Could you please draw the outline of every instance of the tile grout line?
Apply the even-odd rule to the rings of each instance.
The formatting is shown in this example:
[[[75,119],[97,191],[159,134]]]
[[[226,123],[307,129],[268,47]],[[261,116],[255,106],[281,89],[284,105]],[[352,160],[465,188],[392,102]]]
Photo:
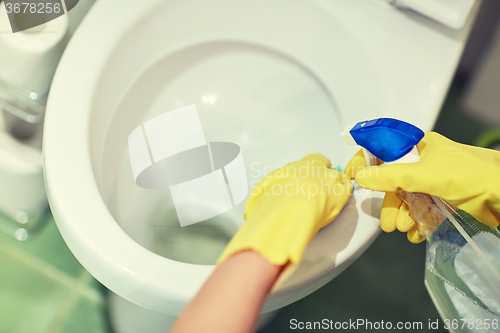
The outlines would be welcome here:
[[[6,245],[0,242],[0,252],[2,252],[8,256],[24,264],[61,284],[71,289],[77,289],[75,288],[86,289],[81,293],[89,299],[98,302],[103,300],[103,296],[98,291],[91,288],[87,285],[83,288],[80,287],[81,281],[85,276],[90,283],[90,279],[88,277],[93,278],[84,268],[82,275],[77,278],[71,276],[67,273],[36,257],[20,249]]]
[[[66,286],[72,288],[76,285],[76,279],[73,277],[40,259],[30,254],[16,248],[0,243],[0,251],[20,262],[32,268]]]
[[[67,300],[63,303],[61,307],[62,311],[52,322],[47,332],[48,333],[58,332],[68,320],[70,315],[75,308],[77,303],[84,295],[82,291],[83,287],[89,283],[90,281],[89,277],[91,277],[91,275],[85,272],[77,280],[77,284],[72,290]]]
[[[91,301],[98,303],[104,303],[105,301],[105,296],[100,292],[96,289],[90,286],[89,285],[89,284],[94,278],[89,272],[84,269],[82,273],[82,275],[79,279],[80,283],[79,284],[79,289],[83,297]]]

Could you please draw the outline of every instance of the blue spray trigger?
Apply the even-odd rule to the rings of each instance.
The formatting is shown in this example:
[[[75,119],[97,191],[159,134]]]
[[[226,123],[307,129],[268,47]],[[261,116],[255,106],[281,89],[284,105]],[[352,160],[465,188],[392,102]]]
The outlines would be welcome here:
[[[418,128],[408,123],[399,120],[388,118],[380,118],[374,120],[359,122],[349,131],[356,144],[366,149],[372,154],[384,162],[391,162],[397,160],[410,152],[420,141],[424,137],[424,132]]]

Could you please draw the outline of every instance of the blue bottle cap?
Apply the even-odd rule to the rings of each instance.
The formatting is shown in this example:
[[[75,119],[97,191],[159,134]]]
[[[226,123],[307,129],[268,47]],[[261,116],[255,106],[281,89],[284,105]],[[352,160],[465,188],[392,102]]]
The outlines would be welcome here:
[[[372,154],[384,162],[392,162],[408,154],[420,141],[424,137],[424,132],[418,128],[408,123],[398,120],[390,118],[380,118],[374,120],[359,122],[349,131],[356,144],[366,149]]]

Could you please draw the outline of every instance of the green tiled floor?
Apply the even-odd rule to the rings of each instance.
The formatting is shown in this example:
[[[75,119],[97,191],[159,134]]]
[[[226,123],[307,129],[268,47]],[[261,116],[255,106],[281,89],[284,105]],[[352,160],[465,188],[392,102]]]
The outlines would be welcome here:
[[[24,242],[20,242],[0,233],[0,333],[41,333],[110,332],[106,319],[105,302],[101,286],[95,280],[78,262],[71,253],[61,237],[53,220],[51,218],[40,232]]]
[[[106,333],[111,331],[109,328],[105,315],[106,311],[104,302],[96,302],[83,297],[81,297],[75,305],[70,315],[66,317],[66,318],[58,332],[64,333],[68,332],[75,333]]]
[[[52,218],[51,217],[38,233],[35,234],[26,241],[21,243],[13,238],[0,234],[0,241],[1,246],[6,246],[17,249],[30,257],[38,259],[43,262],[66,273],[72,277],[79,277],[82,273],[84,269],[74,257],[72,253],[68,249],[57,228]]]
[[[4,253],[0,253],[0,266],[3,272],[0,276],[0,286],[2,286],[0,293],[0,314],[1,332],[49,332],[54,318],[57,318],[62,305],[64,305],[71,295],[71,289],[63,284],[61,284],[39,271],[11,257]]]

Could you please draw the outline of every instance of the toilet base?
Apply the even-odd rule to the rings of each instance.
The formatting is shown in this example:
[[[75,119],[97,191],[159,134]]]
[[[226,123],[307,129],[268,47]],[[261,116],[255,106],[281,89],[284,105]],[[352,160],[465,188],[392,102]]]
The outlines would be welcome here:
[[[139,332],[152,333],[164,333],[169,331],[177,318],[169,315],[159,313],[142,307],[123,298],[112,292],[109,292],[108,298],[110,322],[115,333],[135,333]],[[278,310],[262,314],[259,318],[258,327],[257,331],[265,327],[276,315]]]

